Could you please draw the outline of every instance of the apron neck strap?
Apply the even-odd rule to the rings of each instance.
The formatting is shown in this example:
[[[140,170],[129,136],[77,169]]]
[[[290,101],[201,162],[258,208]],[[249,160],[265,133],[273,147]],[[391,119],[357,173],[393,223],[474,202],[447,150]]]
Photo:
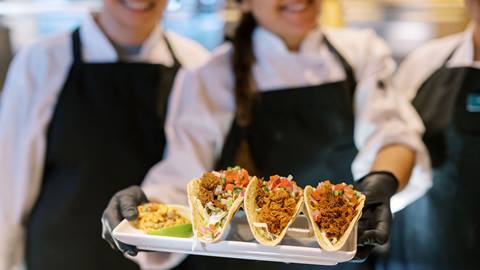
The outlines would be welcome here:
[[[81,63],[82,61],[82,53],[80,35],[80,29],[78,28],[74,30],[74,31],[72,34],[72,43],[73,57],[74,63]]]
[[[447,63],[451,60],[460,46],[461,46],[462,42],[458,43],[460,44],[455,45],[455,46],[448,56],[445,60],[442,65],[442,67],[446,67]]]
[[[339,52],[332,44],[327,38],[324,34],[323,36],[323,40],[330,51],[340,62],[344,69],[346,74],[346,80],[348,84],[348,86],[352,93],[355,91],[356,86],[356,82],[355,75],[353,69],[346,59],[342,56]]]
[[[72,43],[73,57],[74,63],[81,63],[83,62],[82,55],[82,49],[80,35],[80,29],[78,28],[73,31],[72,36]],[[174,63],[174,67],[179,68],[181,65],[178,59],[175,54],[173,49],[167,37],[163,34],[164,39],[168,49],[173,59]]]
[[[176,56],[172,46],[170,42],[164,33],[162,36],[163,36],[163,40],[164,39],[168,49],[173,59],[174,63],[174,67],[176,68],[181,66],[181,65],[177,57]]]

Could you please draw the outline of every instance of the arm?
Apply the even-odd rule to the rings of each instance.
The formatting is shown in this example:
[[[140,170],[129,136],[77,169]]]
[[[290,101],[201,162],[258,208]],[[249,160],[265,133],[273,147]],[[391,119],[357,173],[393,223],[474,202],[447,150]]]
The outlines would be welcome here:
[[[428,154],[422,141],[423,126],[420,119],[409,102],[394,91],[391,85],[392,77],[396,66],[390,55],[390,50],[376,35],[370,34],[367,51],[363,63],[358,71],[358,85],[355,98],[356,119],[355,134],[355,140],[359,152],[352,165],[353,173],[357,180],[356,187],[367,196],[361,220],[359,221],[357,259],[361,260],[366,258],[373,246],[385,244],[389,239],[392,210],[397,211],[418,198],[431,186],[430,166]]]
[[[130,255],[134,255],[138,252],[135,247],[122,245],[111,238],[111,230],[124,218],[135,219],[137,215],[136,206],[146,200],[156,201],[164,203],[187,204],[186,188],[188,181],[201,175],[206,171],[212,170],[223,145],[224,134],[230,126],[233,115],[233,98],[222,82],[227,77],[211,68],[203,70],[191,71],[183,70],[177,77],[170,101],[169,109],[165,128],[167,139],[165,158],[151,169],[144,180],[141,187],[134,187],[121,191],[114,196],[105,211],[102,218],[103,229],[103,238],[115,248]],[[186,256],[175,254],[141,252],[134,259],[145,269],[164,269],[173,267]],[[206,83],[205,77],[211,78]],[[226,103],[232,106],[223,107]]]
[[[392,144],[383,147],[377,154],[376,158],[372,167],[371,171],[388,171],[392,173],[397,179],[399,183],[399,190],[403,189],[407,184],[410,178],[413,168],[415,164],[415,151],[403,145],[399,145]]]
[[[19,53],[12,63],[10,67],[0,105],[0,214],[0,229],[2,233],[0,237],[0,269],[14,269],[23,263],[24,237],[24,222],[33,205],[39,190],[43,165],[43,160],[45,144],[42,125],[44,124],[43,114],[38,111],[41,104],[35,95],[36,79],[31,69],[34,60],[27,49]]]
[[[421,138],[424,131],[423,123],[413,107],[405,97],[398,94],[393,87],[391,82],[396,66],[385,43],[372,32],[367,42],[369,45],[367,51],[357,73],[358,85],[355,95],[355,111],[356,115],[355,128],[355,142],[359,152],[352,165],[352,171],[355,178],[359,179],[373,171],[387,171],[392,173],[397,179],[399,187],[396,193],[391,196],[391,207],[394,212],[399,211],[407,205],[420,197],[431,187],[431,172],[429,156]]]

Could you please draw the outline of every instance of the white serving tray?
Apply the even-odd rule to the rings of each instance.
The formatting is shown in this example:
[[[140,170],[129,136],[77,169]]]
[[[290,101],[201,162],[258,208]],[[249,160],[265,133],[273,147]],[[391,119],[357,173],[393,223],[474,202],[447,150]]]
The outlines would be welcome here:
[[[325,251],[321,249],[315,239],[306,217],[302,215],[298,216],[296,220],[288,230],[286,236],[279,245],[272,247],[262,245],[256,242],[250,231],[244,212],[240,210],[236,214],[231,223],[229,233],[227,233],[225,239],[213,244],[205,244],[198,241],[193,238],[181,238],[149,235],[133,227],[125,219],[113,230],[113,237],[120,241],[131,245],[135,245],[140,250],[170,252],[243,259],[318,265],[334,265],[338,263],[347,261],[353,258],[356,252],[356,240],[357,230],[356,225],[350,237],[342,250],[334,252]]]

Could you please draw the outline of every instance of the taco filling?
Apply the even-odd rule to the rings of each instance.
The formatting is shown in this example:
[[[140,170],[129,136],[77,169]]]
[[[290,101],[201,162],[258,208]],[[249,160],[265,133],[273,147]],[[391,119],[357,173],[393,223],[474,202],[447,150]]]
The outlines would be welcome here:
[[[348,185],[344,183],[334,185],[328,179],[326,181],[319,183],[316,189],[310,194],[309,203],[312,208],[311,216],[318,226],[323,235],[334,245],[346,231],[357,214],[357,206],[359,205],[362,194],[359,192],[354,190],[352,185]]]
[[[190,220],[182,215],[174,208],[163,204],[155,203],[146,203],[137,207],[138,211],[138,216],[135,222],[135,226],[140,229],[148,233],[151,233],[162,229],[184,224],[191,224]]]
[[[223,228],[230,209],[237,199],[244,196],[245,189],[250,181],[250,177],[247,171],[237,166],[223,171],[214,171],[206,173],[200,178],[200,185],[197,197],[203,207],[203,225],[199,225],[199,231],[208,238],[214,239],[221,233],[221,229]]]
[[[269,181],[259,181],[255,200],[257,207],[256,211],[257,215],[257,221],[253,226],[260,227],[266,227],[269,233],[276,235],[279,235],[290,222],[296,213],[297,209],[297,204],[301,197],[302,189],[296,185],[291,176],[287,178],[276,175],[270,177]]]

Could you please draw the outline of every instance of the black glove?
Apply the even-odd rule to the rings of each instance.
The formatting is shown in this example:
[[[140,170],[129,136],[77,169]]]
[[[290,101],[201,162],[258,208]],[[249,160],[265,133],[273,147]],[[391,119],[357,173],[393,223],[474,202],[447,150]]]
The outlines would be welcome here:
[[[130,221],[135,220],[138,216],[137,206],[148,201],[145,195],[139,186],[132,186],[118,192],[113,196],[103,214],[101,219],[102,225],[102,238],[107,241],[114,250],[118,250],[129,255],[134,256],[139,252],[136,247],[118,241],[112,237],[112,230],[125,218]]]
[[[358,224],[358,230],[357,253],[351,262],[361,262],[365,261],[373,247],[379,245],[383,245],[388,241],[390,233],[390,227],[392,220],[392,216],[390,208],[390,198],[396,193],[399,184],[397,179],[391,172],[371,172],[355,183],[355,188],[366,195],[365,207],[364,205],[362,216]]]

